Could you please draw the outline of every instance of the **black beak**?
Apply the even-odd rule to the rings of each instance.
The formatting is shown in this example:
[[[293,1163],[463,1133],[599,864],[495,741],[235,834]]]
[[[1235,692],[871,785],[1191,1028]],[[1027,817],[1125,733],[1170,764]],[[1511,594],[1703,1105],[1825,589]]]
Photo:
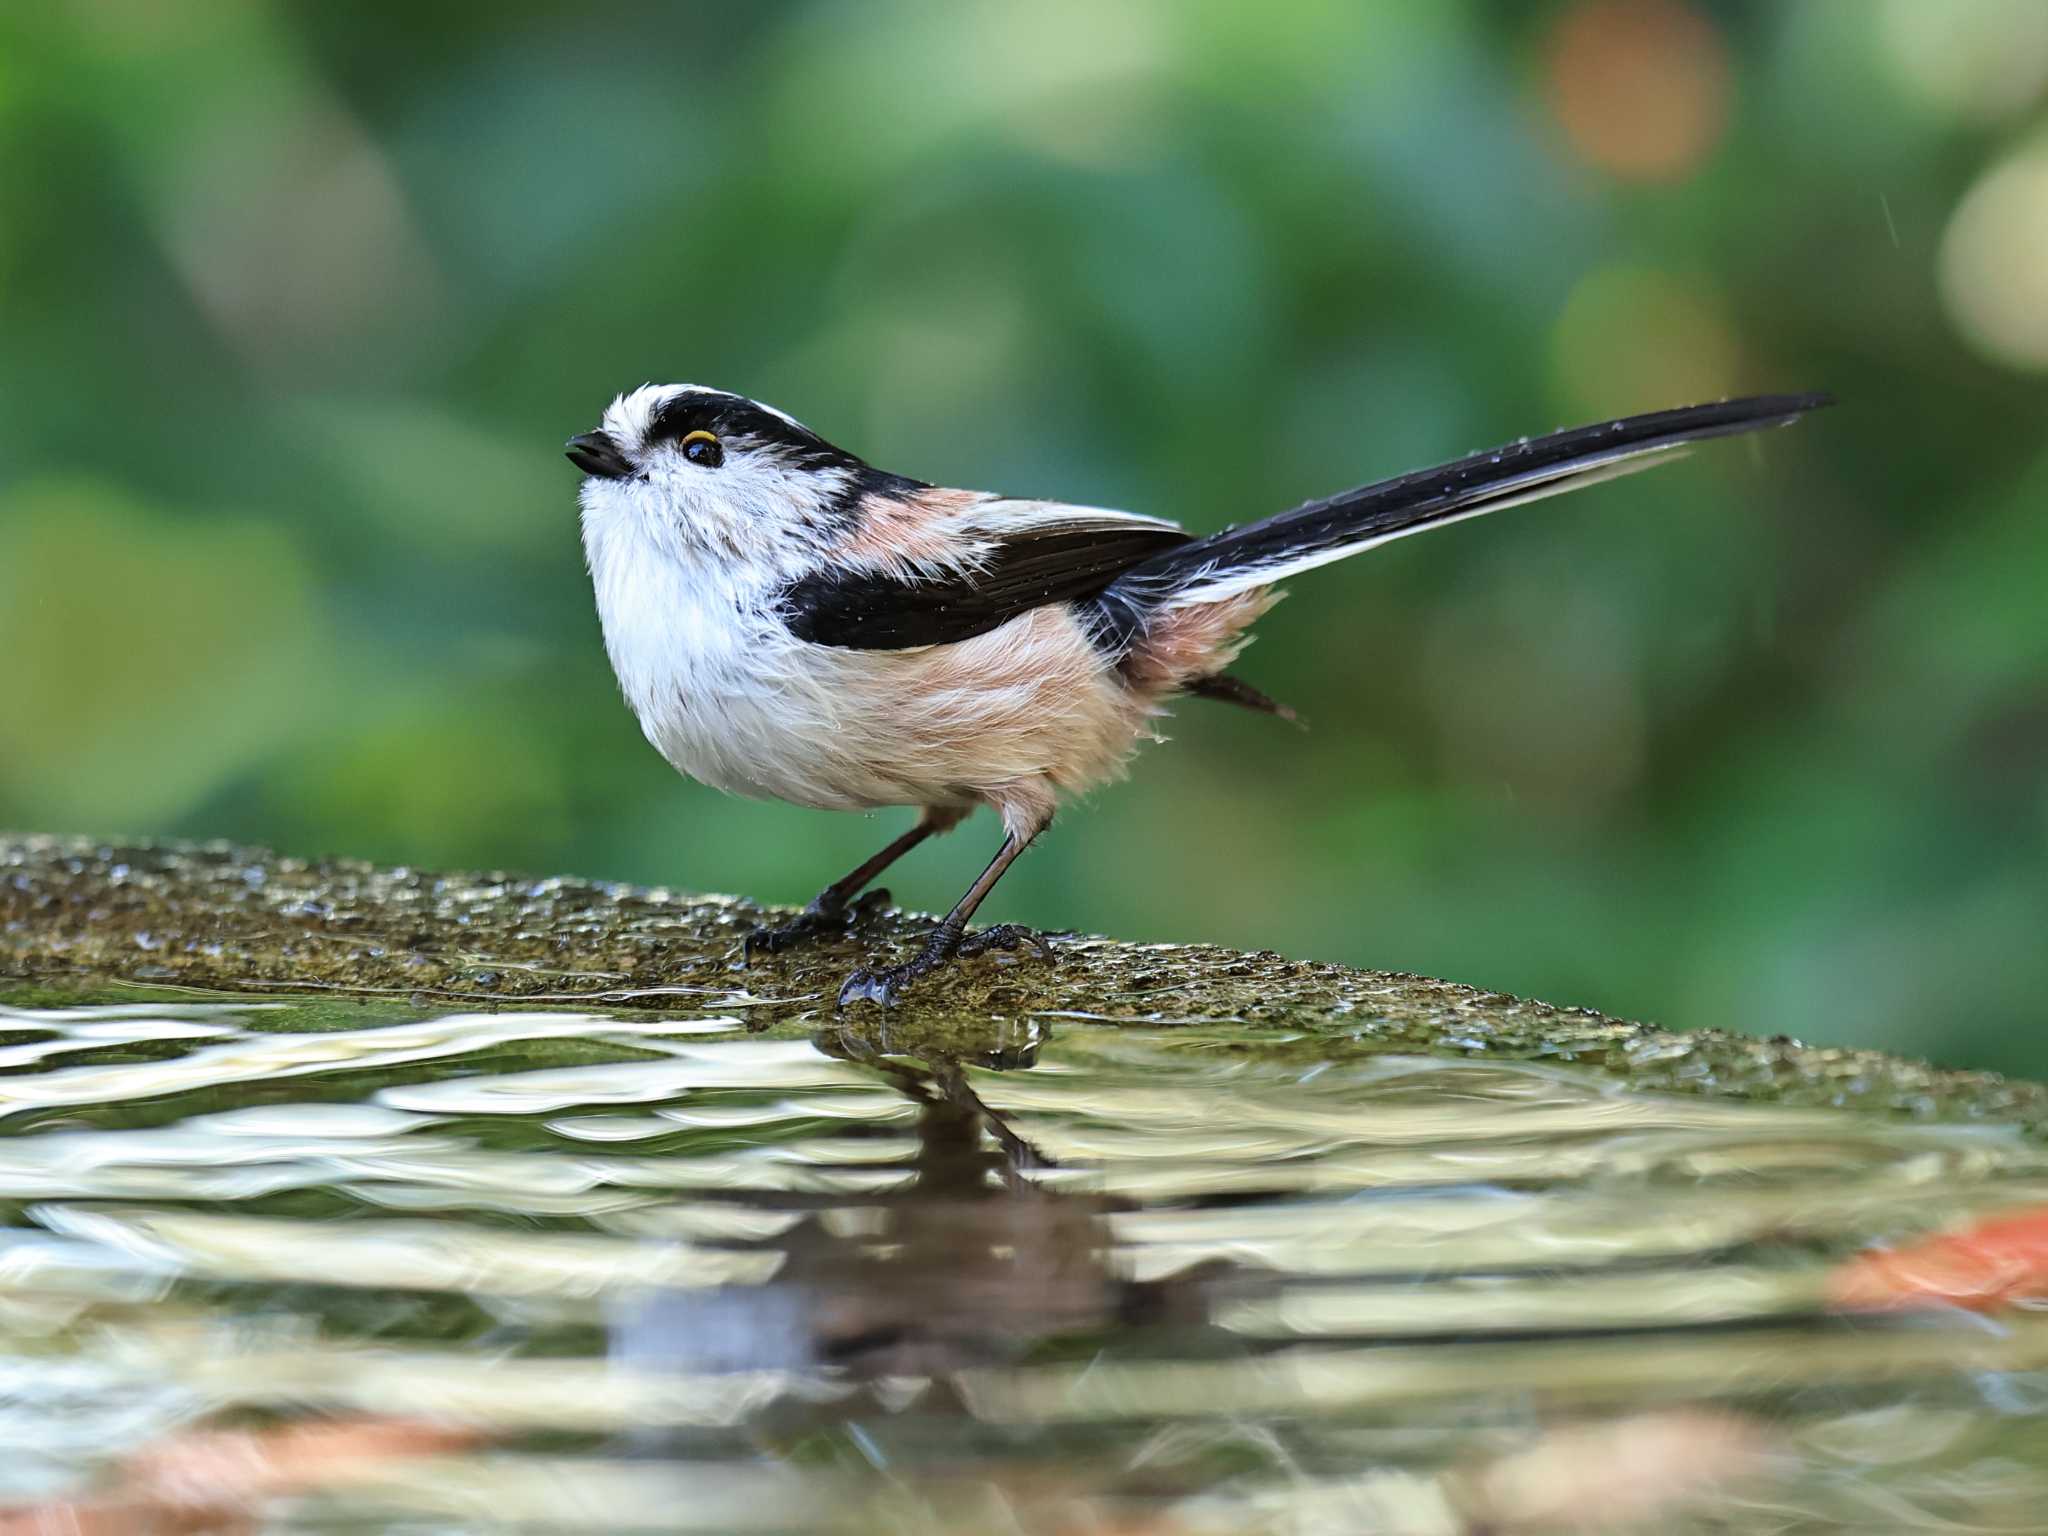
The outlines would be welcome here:
[[[587,475],[609,479],[626,478],[632,471],[632,467],[607,433],[598,430],[571,437],[565,445],[565,456]]]

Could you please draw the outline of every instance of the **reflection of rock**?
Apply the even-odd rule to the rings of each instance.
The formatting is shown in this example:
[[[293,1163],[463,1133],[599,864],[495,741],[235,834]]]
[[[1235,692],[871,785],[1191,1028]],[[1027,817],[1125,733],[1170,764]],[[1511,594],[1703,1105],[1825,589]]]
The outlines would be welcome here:
[[[1140,1324],[1202,1326],[1221,1265],[1156,1283],[1121,1280],[1106,1262],[1105,1200],[1060,1192],[1030,1180],[1028,1171],[1051,1165],[982,1104],[956,1061],[926,1069],[870,1060],[920,1106],[913,1180],[861,1204],[824,1209],[760,1245],[785,1256],[773,1280],[761,1285],[643,1294],[615,1310],[612,1353],[638,1366],[692,1372],[845,1370],[859,1377],[928,1376],[1010,1360],[1041,1343],[1110,1334]],[[1029,1050],[981,1065],[1030,1066],[1035,1053]],[[818,1042],[830,1055],[850,1054],[834,1035]]]

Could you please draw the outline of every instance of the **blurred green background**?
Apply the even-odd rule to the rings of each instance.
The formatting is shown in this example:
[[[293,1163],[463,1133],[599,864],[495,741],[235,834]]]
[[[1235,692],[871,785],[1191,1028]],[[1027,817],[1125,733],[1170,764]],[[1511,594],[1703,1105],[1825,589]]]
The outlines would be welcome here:
[[[642,380],[709,382],[773,401],[878,464],[938,481],[1164,512],[1202,530],[1551,426],[1748,390],[1830,387],[1844,404],[1802,426],[1570,499],[1459,526],[1299,580],[1239,670],[1303,712],[1311,730],[1191,702],[1130,780],[1073,810],[1000,889],[986,916],[1418,970],[1682,1026],[1719,1024],[2048,1074],[2048,612],[2048,8],[2034,0],[1808,0],[1801,4],[1178,3],[445,6],[54,0],[0,16],[0,825],[258,840],[294,853],[567,872],[800,901],[905,823],[733,801],[678,779],[643,742],[608,673],[581,563],[565,438]],[[899,899],[943,910],[994,844],[984,817],[897,872]]]

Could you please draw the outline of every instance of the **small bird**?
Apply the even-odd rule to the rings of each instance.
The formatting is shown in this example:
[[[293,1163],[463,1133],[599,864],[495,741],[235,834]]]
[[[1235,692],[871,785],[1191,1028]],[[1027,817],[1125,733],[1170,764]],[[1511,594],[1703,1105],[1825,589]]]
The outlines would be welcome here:
[[[1831,401],[1823,394],[1763,396],[1661,411],[1531,438],[1201,536],[1154,516],[937,486],[875,468],[778,410],[739,395],[692,384],[647,385],[615,398],[596,429],[568,440],[566,456],[586,475],[579,492],[583,538],[608,656],[647,738],[679,772],[728,792],[833,810],[917,807],[917,824],[822,892],[791,922],[750,935],[746,953],[779,951],[810,936],[844,931],[888,894],[855,899],[901,856],[985,804],[1001,815],[1004,837],[993,859],[907,964],[849,974],[837,1000],[892,1003],[907,984],[959,955],[1044,942],[1013,924],[968,935],[966,924],[1011,863],[1049,826],[1060,803],[1118,775],[1172,698],[1192,694],[1287,717],[1291,713],[1227,670],[1287,578],[1410,534],[1664,463],[1700,440],[1786,424]]]

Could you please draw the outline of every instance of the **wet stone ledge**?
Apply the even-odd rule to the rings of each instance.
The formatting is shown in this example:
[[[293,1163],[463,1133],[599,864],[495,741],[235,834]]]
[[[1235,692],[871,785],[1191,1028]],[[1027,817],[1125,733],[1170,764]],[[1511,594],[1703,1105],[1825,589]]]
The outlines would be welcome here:
[[[931,918],[892,912],[874,918],[857,934],[742,964],[743,935],[773,913],[748,901],[556,877],[428,872],[343,859],[307,861],[229,845],[125,844],[0,832],[0,976],[66,988],[118,983],[286,994],[324,992],[494,1006],[573,1004],[610,1009],[733,1009],[756,1025],[831,1018],[837,983],[854,964],[909,955]],[[966,1056],[997,1052],[1020,1026],[1059,1027],[1060,1021],[1148,1025],[1241,1023],[1273,1031],[1259,1050],[1317,1055],[1334,1039],[1389,1052],[1570,1062],[1609,1070],[1635,1088],[1711,1092],[1802,1105],[1837,1104],[1923,1116],[2048,1124],[2048,1089],[1987,1074],[1950,1072],[1874,1052],[1810,1048],[1791,1040],[1709,1030],[1681,1034],[1441,981],[1196,945],[1141,945],[1057,935],[1052,963],[1027,954],[978,957],[924,981],[886,1016],[862,1004],[840,1022],[888,1051]]]

